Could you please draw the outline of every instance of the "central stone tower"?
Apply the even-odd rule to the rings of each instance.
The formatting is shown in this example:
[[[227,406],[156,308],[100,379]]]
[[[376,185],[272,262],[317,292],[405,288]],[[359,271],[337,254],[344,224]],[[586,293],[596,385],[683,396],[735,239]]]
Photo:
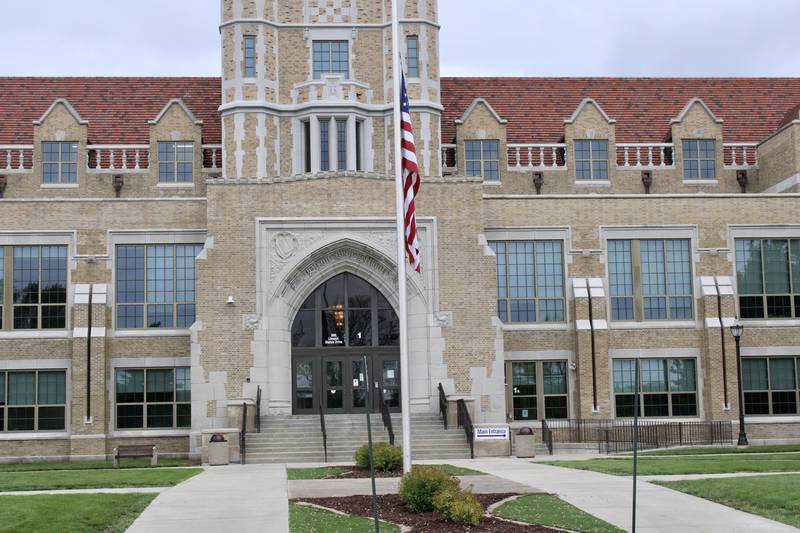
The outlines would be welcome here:
[[[223,177],[227,180],[288,178],[303,175],[358,173],[392,175],[392,77],[391,0],[221,0],[222,79],[222,101]],[[411,103],[419,162],[424,176],[440,176],[440,106],[439,35],[436,0],[400,0],[398,8],[401,27],[401,50]]]

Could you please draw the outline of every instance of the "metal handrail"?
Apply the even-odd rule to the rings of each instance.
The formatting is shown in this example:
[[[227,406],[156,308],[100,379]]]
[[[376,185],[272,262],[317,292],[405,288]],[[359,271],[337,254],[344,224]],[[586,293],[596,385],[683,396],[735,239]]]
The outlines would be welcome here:
[[[320,398],[319,405],[320,426],[323,439],[324,462],[328,463],[327,442],[327,436],[326,427],[323,409],[322,401]]]
[[[257,390],[255,408],[255,427],[257,433],[261,433],[261,408],[260,410],[261,404],[262,390],[261,385],[257,386]]]
[[[442,417],[445,431],[448,427],[447,398],[441,383],[438,384],[439,400],[439,412]]]
[[[553,455],[553,434],[545,419],[542,422],[542,438],[543,442],[546,446],[550,455]]]
[[[394,446],[395,440],[395,435],[393,429],[393,425],[390,412],[389,407],[384,398],[383,389],[379,387],[379,399],[382,419],[384,426],[388,433],[389,439],[389,443]]]
[[[240,435],[240,446],[241,464],[246,464],[246,444],[247,422],[247,403],[243,401],[242,419],[242,423]]]
[[[471,458],[474,459],[474,429],[472,421],[464,400],[460,398],[457,402],[457,409],[459,426],[463,427],[470,447]]]

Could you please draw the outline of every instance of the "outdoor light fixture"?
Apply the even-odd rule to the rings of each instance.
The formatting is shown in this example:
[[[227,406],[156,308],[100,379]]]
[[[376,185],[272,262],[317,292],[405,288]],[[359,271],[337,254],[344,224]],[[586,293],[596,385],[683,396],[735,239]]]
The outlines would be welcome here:
[[[117,198],[120,198],[122,189],[124,185],[124,179],[121,173],[113,176],[112,184]]]
[[[748,182],[748,176],[746,170],[737,170],[736,174],[736,178],[739,185],[741,189],[741,193],[746,193],[746,190]]]
[[[235,300],[233,296],[231,295],[230,294],[227,298],[226,304],[230,306],[232,306],[235,304]]]
[[[337,328],[342,328],[344,324],[344,312],[343,305],[340,304],[335,306],[335,309],[333,313],[335,323]]]
[[[730,326],[730,331],[735,340],[736,348],[737,374],[739,405],[739,434],[737,444],[739,446],[747,446],[748,442],[745,429],[743,391],[742,382],[740,339],[743,333],[744,328],[737,318],[734,323]]]
[[[537,195],[541,194],[541,189],[544,181],[542,172],[533,172],[533,183]]]
[[[650,190],[653,182],[652,171],[641,171],[641,180],[644,186],[645,194],[650,194]]]

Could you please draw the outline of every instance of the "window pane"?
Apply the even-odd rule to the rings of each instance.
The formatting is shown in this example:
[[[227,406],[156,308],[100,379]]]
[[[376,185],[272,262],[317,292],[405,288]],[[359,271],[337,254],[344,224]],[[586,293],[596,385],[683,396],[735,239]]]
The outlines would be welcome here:
[[[379,346],[399,345],[399,320],[393,309],[382,309],[378,311],[378,324]]]
[[[176,402],[189,402],[191,399],[191,377],[190,368],[186,367],[179,368],[176,368]]]
[[[796,294],[800,293],[800,240],[795,239],[791,241],[790,256],[792,276],[793,291],[792,292]],[[2,273],[0,270],[0,282],[2,277]],[[800,311],[796,314],[800,317]]]
[[[543,371],[544,389],[544,394],[567,394],[566,362],[562,361],[552,362],[542,362]]]
[[[141,404],[137,405],[117,405],[117,429],[131,429],[142,428],[144,427],[143,414],[144,405]]]
[[[36,394],[35,385],[36,377],[35,372],[8,372],[8,406],[21,405],[34,405]]]
[[[665,360],[642,359],[640,362],[642,386],[642,391],[647,392],[666,392],[668,389],[667,385],[666,364]]]
[[[614,393],[632,393],[636,391],[636,387],[635,360],[627,359],[623,360],[617,358],[613,363]]]
[[[57,405],[66,403],[66,395],[65,372],[61,371],[41,371],[38,376],[38,399],[37,403],[40,405]]]
[[[176,409],[177,409],[177,413],[176,427],[181,428],[191,428],[191,404],[185,403],[187,404],[177,404]]]
[[[38,308],[35,306],[16,306],[13,311],[14,319],[14,323],[13,325],[14,329],[38,329]]]
[[[671,392],[696,391],[695,366],[695,361],[688,359],[678,359],[669,361],[669,387]]]
[[[765,390],[768,388],[767,367],[767,360],[762,358],[755,359],[753,358],[743,358],[741,363],[742,367],[742,381],[744,390]]]
[[[116,250],[117,254],[116,261],[116,295],[117,303],[141,303],[145,301],[144,293],[145,291],[145,246],[117,246]]]
[[[568,400],[567,396],[548,396],[544,398],[545,408],[545,419],[563,419],[568,418]]]
[[[64,246],[43,246],[41,249],[41,302],[47,304],[62,304],[66,303],[67,268],[67,248]]]
[[[38,246],[18,246],[13,248],[13,292],[13,304],[39,304],[39,256],[40,250]]]
[[[794,362],[794,358],[769,358],[769,377],[771,390],[793,390],[796,388]]]
[[[121,369],[117,369],[115,378],[116,394],[116,403],[139,403],[144,402],[144,370]]]
[[[418,77],[418,40],[417,36],[407,36],[407,50],[406,59],[408,75],[410,77]]]
[[[744,394],[745,414],[752,415],[769,414],[769,392],[745,392]]]
[[[147,428],[173,428],[173,404],[147,404]]]
[[[666,394],[645,394],[642,398],[644,409],[644,416],[651,416],[664,417],[669,416],[668,395]]]
[[[764,275],[767,294],[784,294],[790,292],[789,285],[788,240],[763,240],[763,245],[764,267]]]
[[[608,263],[610,287],[612,302],[612,320],[633,320],[633,272],[630,240],[608,240]]]
[[[682,394],[674,394],[671,396],[672,400],[672,416],[697,416],[697,405],[696,394],[688,394],[684,393]]]
[[[65,430],[65,407],[62,406],[58,407],[52,406],[54,407],[39,407],[38,412],[38,425],[37,429],[40,431],[50,431]]]
[[[797,414],[797,396],[795,391],[780,391],[780,392],[771,392],[772,400],[772,414],[778,415],[785,414]]]
[[[635,394],[629,394],[623,395],[617,394],[615,397],[615,416],[622,418],[633,417],[635,412]]]
[[[515,395],[536,395],[536,373],[535,362],[512,362],[512,393]]]
[[[35,428],[34,424],[35,418],[35,407],[10,407],[7,409],[8,413],[8,431],[33,431]]]
[[[298,312],[293,323],[291,335],[293,346],[302,347],[308,347],[315,346],[316,342],[315,335],[315,322],[314,317],[315,313],[313,309],[311,310],[302,310]]]
[[[170,402],[174,401],[174,392],[173,369],[149,369],[146,374],[147,392],[147,402]],[[150,415],[148,411],[148,419]]]
[[[348,313],[349,346],[368,346],[372,344],[372,331],[371,326],[372,318],[372,314],[371,310],[350,310]]]

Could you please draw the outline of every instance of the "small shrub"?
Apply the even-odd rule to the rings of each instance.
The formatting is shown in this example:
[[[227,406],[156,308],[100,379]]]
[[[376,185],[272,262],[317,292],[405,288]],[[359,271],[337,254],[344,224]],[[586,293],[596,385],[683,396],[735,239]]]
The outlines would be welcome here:
[[[391,472],[400,470],[402,467],[402,452],[401,448],[385,443],[373,443],[373,462],[376,470]],[[357,449],[354,455],[354,460],[359,467],[369,469],[369,449],[368,445],[363,445]]]
[[[484,513],[483,507],[473,494],[470,488],[457,494],[455,498],[449,503],[449,508],[445,516],[450,520],[458,524],[477,526]]]
[[[450,506],[455,499],[459,497],[460,493],[458,487],[450,485],[447,485],[435,493],[433,500],[433,509],[447,518],[449,512]]]
[[[434,510],[433,500],[436,493],[451,487],[458,491],[458,480],[451,476],[441,469],[434,467],[417,466],[401,480],[399,493],[402,500],[412,512],[429,512]]]

